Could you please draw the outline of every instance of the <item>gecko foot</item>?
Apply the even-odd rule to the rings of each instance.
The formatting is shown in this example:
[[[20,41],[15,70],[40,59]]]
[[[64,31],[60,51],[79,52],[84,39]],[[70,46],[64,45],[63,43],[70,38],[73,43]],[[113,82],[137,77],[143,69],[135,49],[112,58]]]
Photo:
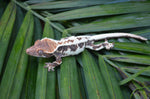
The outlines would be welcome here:
[[[53,63],[44,63],[47,65],[43,67],[46,68],[48,68],[48,71],[51,71],[52,70],[53,72],[55,67]]]
[[[108,39],[105,39],[104,45],[107,50],[109,50],[114,47],[114,43],[110,43],[106,40]]]

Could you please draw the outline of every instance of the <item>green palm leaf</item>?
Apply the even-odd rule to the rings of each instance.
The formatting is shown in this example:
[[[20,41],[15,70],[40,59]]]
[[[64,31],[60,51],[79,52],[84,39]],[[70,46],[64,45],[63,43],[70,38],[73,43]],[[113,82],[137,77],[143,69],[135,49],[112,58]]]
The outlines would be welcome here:
[[[116,16],[111,18],[98,21],[92,22],[88,24],[84,24],[82,25],[76,26],[66,29],[66,31],[68,31],[70,33],[82,33],[91,32],[106,31],[115,30],[126,29],[139,27],[150,26],[149,19],[150,21],[150,13],[142,13],[138,14],[131,14]]]
[[[7,63],[3,78],[1,83],[0,90],[1,97],[5,99],[10,97],[13,98],[18,98],[20,96],[21,88],[23,84],[23,79],[25,75],[26,68],[28,60],[28,56],[25,53],[26,47],[27,49],[30,45],[33,32],[33,18],[30,12],[28,12],[21,27],[16,39],[12,50],[9,58]],[[21,83],[16,83],[19,81]],[[27,28],[26,26],[27,24]],[[15,90],[17,91],[14,91]]]
[[[4,58],[5,58],[8,46],[10,39],[11,34],[12,32],[13,26],[15,19],[16,12],[16,8],[15,4],[11,3],[10,3],[4,13],[0,21],[1,25],[0,23],[0,42],[1,40],[0,44],[1,48],[0,46],[0,61],[1,59],[0,66],[0,73],[1,75],[1,70],[4,62]]]
[[[149,12],[150,4],[150,2],[128,2],[124,3],[118,3],[105,5],[101,5],[89,7],[79,9],[68,11],[61,13],[60,13],[53,15],[49,16],[48,14],[47,16],[50,20],[54,21],[69,20],[78,19],[90,17],[105,16],[119,14],[131,13],[140,12],[146,11]],[[142,10],[141,8],[142,6]],[[110,10],[111,9],[113,10]]]
[[[74,35],[89,34],[98,34],[105,31],[108,32],[127,32],[140,35],[149,39],[150,39],[150,1],[122,2],[110,0],[100,1],[95,0],[93,1],[88,0],[86,3],[84,0],[70,1],[52,1],[46,0],[42,1],[32,0],[24,2],[13,0],[7,3],[6,10],[4,5],[0,7],[0,83],[0,95],[2,99],[6,99],[10,98],[14,99],[18,98],[25,99],[54,99],[58,98],[67,99],[125,99],[133,98],[138,99],[146,99],[150,98],[150,85],[149,87],[150,79],[150,60],[150,49],[149,40],[145,42],[140,41],[130,38],[131,39],[123,38],[108,40],[116,45],[110,50],[102,50],[98,51],[86,50],[81,54],[74,56],[64,57],[60,66],[56,67],[54,72],[48,72],[46,68],[43,68],[46,62],[51,62],[55,60],[52,56],[50,59],[36,58],[26,54],[25,50],[38,39],[45,37],[56,39],[60,39],[63,37]],[[0,0],[0,5],[7,2],[1,1]]]

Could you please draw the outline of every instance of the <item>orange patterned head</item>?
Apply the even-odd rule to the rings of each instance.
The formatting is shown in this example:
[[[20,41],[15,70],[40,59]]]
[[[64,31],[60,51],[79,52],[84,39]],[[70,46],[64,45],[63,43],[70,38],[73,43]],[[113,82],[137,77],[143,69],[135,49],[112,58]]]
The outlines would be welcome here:
[[[45,57],[46,58],[51,57],[54,52],[56,51],[57,47],[58,46],[56,41],[51,39],[45,38],[41,40],[37,40],[34,45],[27,49],[26,48],[26,53],[32,56],[41,57]]]

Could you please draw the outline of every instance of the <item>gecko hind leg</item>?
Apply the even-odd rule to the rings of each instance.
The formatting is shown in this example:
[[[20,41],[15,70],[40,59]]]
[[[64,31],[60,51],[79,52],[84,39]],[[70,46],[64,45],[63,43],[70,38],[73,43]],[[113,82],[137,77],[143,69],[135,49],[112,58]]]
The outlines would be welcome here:
[[[56,61],[55,61],[52,63],[49,62],[44,64],[47,64],[43,67],[48,68],[48,71],[52,70],[53,72],[54,70],[54,68],[62,63],[62,61],[60,57],[57,58],[56,56]]]
[[[114,43],[109,43],[107,40],[106,38],[104,43],[102,43],[94,45],[94,42],[89,42],[86,44],[86,48],[93,50],[96,50],[97,51],[102,49],[105,48],[108,50],[109,50],[114,47]]]
[[[109,43],[107,39],[106,38],[104,43],[103,43],[105,48],[108,50],[109,50],[114,47],[114,43]]]

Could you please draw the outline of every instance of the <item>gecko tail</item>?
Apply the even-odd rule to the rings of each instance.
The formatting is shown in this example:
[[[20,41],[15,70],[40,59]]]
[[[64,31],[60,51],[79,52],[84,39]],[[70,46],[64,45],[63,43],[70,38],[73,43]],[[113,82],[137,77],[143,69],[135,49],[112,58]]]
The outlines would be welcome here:
[[[99,40],[100,40],[112,38],[126,37],[128,37],[133,38],[146,41],[147,39],[148,38],[144,38],[144,37],[133,34],[127,33],[109,33],[105,34],[101,34],[93,36],[90,37],[89,40],[96,40],[94,41]]]

